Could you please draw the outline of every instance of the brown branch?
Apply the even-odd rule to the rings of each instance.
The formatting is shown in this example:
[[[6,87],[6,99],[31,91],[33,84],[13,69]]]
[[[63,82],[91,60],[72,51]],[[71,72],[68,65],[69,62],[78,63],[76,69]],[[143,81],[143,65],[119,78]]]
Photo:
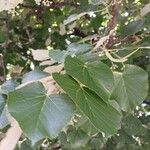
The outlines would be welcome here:
[[[111,14],[112,16],[109,22],[108,23],[107,34],[110,34],[108,33],[116,27],[116,22],[118,14],[118,5],[117,0],[114,0],[114,4],[113,2],[111,13],[112,12]],[[111,48],[113,46],[114,42],[114,36],[112,36],[114,35],[110,36],[109,40],[106,46],[107,48]]]

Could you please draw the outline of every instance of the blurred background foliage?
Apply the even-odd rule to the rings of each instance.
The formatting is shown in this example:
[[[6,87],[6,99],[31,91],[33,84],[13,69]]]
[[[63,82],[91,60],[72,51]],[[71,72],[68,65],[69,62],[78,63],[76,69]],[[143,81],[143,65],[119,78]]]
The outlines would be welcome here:
[[[109,30],[109,22],[113,14],[112,7],[113,1],[109,0],[50,0],[45,2],[44,0],[37,5],[34,0],[24,0],[23,3],[18,5],[13,11],[9,12],[4,11],[0,12],[0,82],[3,83],[3,91],[7,85],[11,89],[17,86],[25,73],[37,69],[43,70],[46,66],[59,64],[58,60],[51,64],[49,63],[45,65],[40,65],[41,61],[34,59],[31,52],[33,50],[45,49],[50,51],[55,49],[59,51],[61,55],[52,54],[52,58],[59,60],[63,57],[63,53],[69,50],[68,46],[72,43],[89,44],[93,46],[97,40],[97,38],[107,34]],[[89,150],[87,149],[97,150],[101,149],[108,150],[148,150],[150,147],[150,91],[149,94],[140,106],[137,106],[132,115],[124,114],[122,126],[117,135],[110,137],[101,133],[97,133],[85,117],[81,119],[79,114],[74,116],[73,123],[72,125],[68,126],[66,132],[61,132],[58,138],[52,140],[46,139],[39,144],[41,145],[34,148],[37,149],[51,150],[64,149],[68,149]],[[120,0],[118,4],[115,29],[116,30],[115,41],[109,45],[109,49],[125,49],[122,51],[118,51],[118,56],[123,56],[128,54],[137,48],[150,45],[150,15],[149,13],[141,17],[141,10],[145,5],[149,3],[149,0]],[[148,72],[149,76],[149,84],[150,82],[150,50],[141,48],[139,51],[130,57],[127,63],[138,65]],[[30,142],[26,137],[22,136],[16,149],[26,150],[35,149],[30,146]],[[1,137],[6,130],[5,128],[1,130]],[[111,65],[109,61],[104,58],[103,61]],[[75,48],[70,46],[72,51]]]

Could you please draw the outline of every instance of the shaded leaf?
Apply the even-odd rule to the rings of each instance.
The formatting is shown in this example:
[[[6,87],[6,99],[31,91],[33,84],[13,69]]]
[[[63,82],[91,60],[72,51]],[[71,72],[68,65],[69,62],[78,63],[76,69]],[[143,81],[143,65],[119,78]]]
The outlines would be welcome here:
[[[124,131],[128,134],[131,135],[143,135],[146,131],[144,127],[142,125],[141,121],[136,117],[132,115],[128,115],[130,116],[126,116],[123,120],[123,123],[122,123]]]
[[[4,26],[0,26],[1,27],[0,36],[0,43],[3,43],[7,38],[7,33],[6,35],[7,31],[7,28]]]
[[[122,27],[122,28],[120,32],[120,33],[123,38],[134,34],[141,30],[141,28],[142,30],[144,26],[142,25],[144,25],[144,21],[142,20],[135,20],[137,21],[133,21]]]
[[[70,142],[71,146],[73,149],[77,149],[82,147],[86,147],[85,146],[89,140],[90,137],[85,133],[87,132],[85,132],[81,129],[80,128],[76,129],[75,128],[71,128],[67,133],[67,137],[69,142]]]
[[[101,149],[104,145],[106,142],[108,138],[107,136],[104,137],[102,133],[99,133],[91,139],[90,144],[91,148],[95,150]]]
[[[115,87],[111,97],[111,99],[116,100],[122,109],[122,110],[126,111],[130,111],[133,109],[143,101],[147,94],[148,90],[148,76],[146,72],[142,69],[139,67],[132,65],[126,65],[126,66],[125,70],[121,73],[120,72],[116,72],[114,73],[115,79]]]
[[[98,30],[101,25],[101,24],[103,21],[103,16],[100,15],[96,15],[96,17],[92,18],[90,25],[92,27],[96,30]]]

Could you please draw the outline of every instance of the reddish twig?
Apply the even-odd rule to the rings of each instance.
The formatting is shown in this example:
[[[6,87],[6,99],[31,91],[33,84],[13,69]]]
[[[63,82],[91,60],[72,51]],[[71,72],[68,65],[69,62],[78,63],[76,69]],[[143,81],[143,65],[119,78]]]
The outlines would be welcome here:
[[[114,4],[113,2],[111,13],[112,12],[111,14],[112,16],[108,24],[107,33],[108,34],[110,34],[108,33],[116,27],[116,23],[118,12],[118,4],[116,0],[114,0]],[[114,35],[110,36],[109,40],[106,46],[107,48],[111,48],[113,46],[114,42],[114,36],[112,36]]]

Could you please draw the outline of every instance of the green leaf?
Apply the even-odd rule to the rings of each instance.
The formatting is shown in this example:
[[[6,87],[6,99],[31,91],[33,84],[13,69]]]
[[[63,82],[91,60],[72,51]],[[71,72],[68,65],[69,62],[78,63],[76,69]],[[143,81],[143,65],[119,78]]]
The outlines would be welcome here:
[[[137,21],[133,21],[122,27],[120,32],[122,33],[120,33],[123,38],[134,34],[141,30],[142,28],[143,30],[144,25],[144,21],[142,20],[135,20]]]
[[[61,143],[62,145],[63,143],[64,148],[68,147],[69,146],[69,142],[68,142],[66,133],[67,132],[63,131],[59,133],[61,134],[58,135],[58,139]]]
[[[101,61],[103,58],[98,56],[97,54],[92,52],[93,51],[88,51],[90,52],[85,53],[82,55],[78,55],[78,58],[85,62],[95,62],[97,59],[97,61]]]
[[[130,135],[140,135],[140,136],[144,134],[146,131],[146,130],[142,125],[141,121],[136,117],[132,115],[128,115],[130,116],[126,116],[123,120],[122,125],[125,132]]]
[[[82,87],[82,85],[79,85],[74,79],[67,75],[62,75],[58,73],[53,74],[53,76],[54,79],[63,89],[72,99],[77,105],[80,109],[89,119],[95,127],[99,130],[109,134],[114,134],[120,126],[121,115],[115,108],[108,104],[107,104],[99,97],[93,92],[85,87]]]
[[[49,54],[50,58],[56,62],[61,63],[63,63],[65,59],[67,51],[62,50],[64,51],[58,50],[49,50]]]
[[[102,133],[98,133],[97,135],[92,138],[91,137],[90,143],[91,149],[97,150],[102,149],[103,146],[105,145],[108,138],[108,137],[103,135]]]
[[[97,132],[98,134],[98,131],[93,125],[87,117],[82,113],[78,114],[82,116],[78,119],[76,120],[78,120],[75,126],[77,127],[75,128],[80,128],[81,129],[85,132],[90,136],[95,135]]]
[[[6,113],[7,115],[7,110],[5,106],[6,106],[6,104],[4,99],[0,94],[0,129],[2,129],[9,124],[8,117],[7,119]]]
[[[81,56],[89,52],[92,48],[92,46],[88,44],[81,44],[77,43],[73,43],[69,45],[67,49],[67,51],[55,50],[50,50],[49,53],[50,58],[56,62],[60,63],[64,63],[65,59],[68,55],[72,56],[76,56],[81,55]]]
[[[0,31],[0,43],[3,43],[6,39],[6,33],[2,31]]]
[[[22,83],[30,82],[31,81],[35,81],[41,79],[50,75],[51,74],[38,70],[34,70],[32,71],[31,71],[23,75]]]
[[[67,55],[69,55],[73,57],[77,56],[79,58],[82,60],[87,61],[94,61],[99,59],[99,56],[91,51],[93,48],[90,44],[87,44],[83,43],[85,44],[73,43],[69,45],[67,49]]]
[[[8,107],[9,111],[12,115],[18,122],[23,131],[31,140],[33,144],[35,143],[46,136],[50,138],[53,138],[57,136],[57,135],[62,129],[70,120],[73,114],[75,109],[74,105],[67,96],[63,94],[61,95],[56,95],[54,94],[49,96],[47,95],[43,86],[42,83],[38,82],[33,82],[21,88],[16,90],[13,92],[9,93],[8,98]]]
[[[97,31],[101,25],[103,21],[103,16],[101,15],[96,15],[96,17],[92,18],[91,21],[90,26],[92,27]]]
[[[113,89],[114,83],[113,74],[108,66],[103,63],[99,61],[92,62],[90,63],[81,61],[81,60],[76,57],[72,58],[73,57],[68,56],[65,61],[65,69],[67,73],[68,74],[72,76],[78,80],[83,84],[92,90],[97,94],[103,99],[103,101],[107,102],[111,93]]]
[[[142,147],[142,150],[149,150],[150,146],[150,143],[146,142]]]
[[[15,88],[20,84],[18,83],[14,80],[11,79],[6,81],[0,86],[0,93],[7,94],[10,92],[15,90]]]
[[[76,129],[75,128],[71,128],[67,133],[67,137],[69,142],[71,143],[71,147],[74,149],[79,149],[77,148],[85,147],[85,146],[89,140],[90,137],[85,133],[87,132],[85,132],[81,129],[80,128]]]
[[[132,110],[144,100],[147,94],[148,90],[148,76],[146,72],[142,69],[139,67],[132,65],[126,65],[125,69],[122,73],[120,72],[116,72],[114,73],[115,79],[115,87],[111,97],[111,99],[116,100],[122,109],[122,110],[126,111],[130,111]]]
[[[88,52],[92,49],[92,46],[88,44],[81,44],[77,43],[73,43],[69,45],[67,49],[68,55],[75,56],[82,55]]]

